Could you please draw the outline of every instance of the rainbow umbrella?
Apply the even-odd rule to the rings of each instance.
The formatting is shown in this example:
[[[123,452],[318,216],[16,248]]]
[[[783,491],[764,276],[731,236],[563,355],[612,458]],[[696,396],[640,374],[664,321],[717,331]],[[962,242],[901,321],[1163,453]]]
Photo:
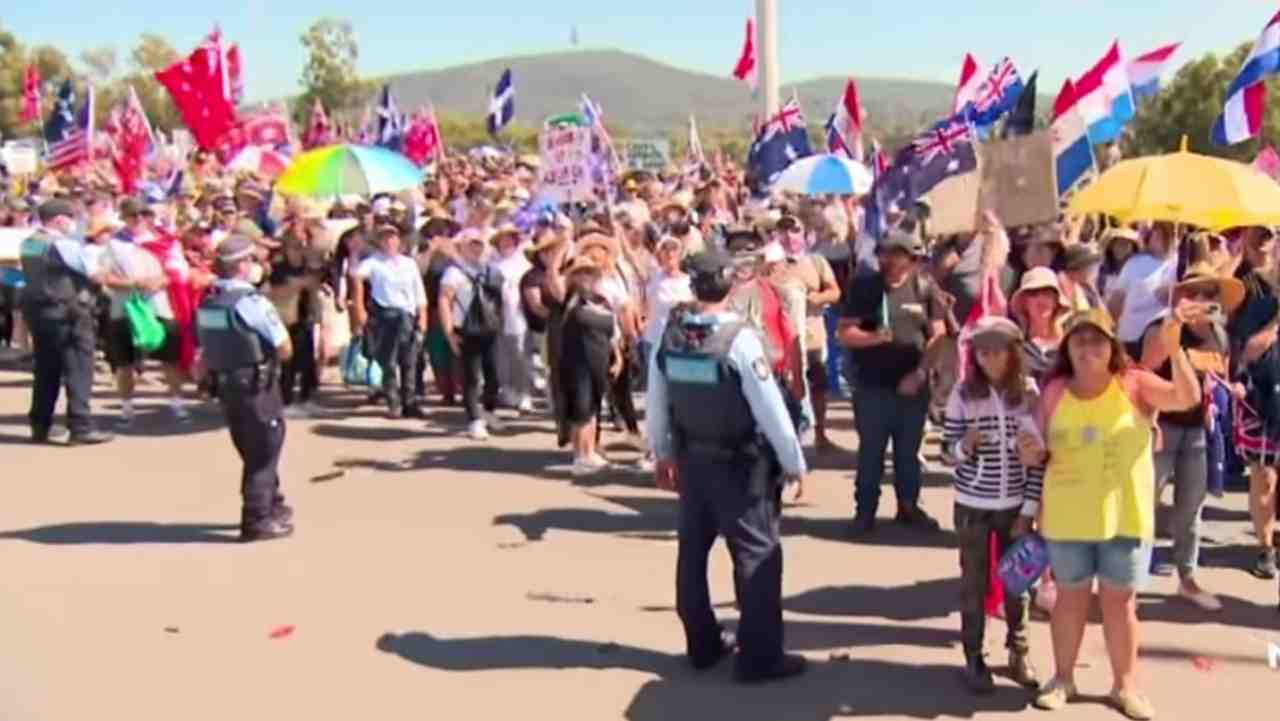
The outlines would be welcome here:
[[[344,144],[319,148],[305,153],[297,157],[276,183],[276,188],[286,194],[309,196],[334,196],[348,194],[371,195],[384,192],[396,192],[416,186],[422,181],[423,171],[404,155],[380,147]]]

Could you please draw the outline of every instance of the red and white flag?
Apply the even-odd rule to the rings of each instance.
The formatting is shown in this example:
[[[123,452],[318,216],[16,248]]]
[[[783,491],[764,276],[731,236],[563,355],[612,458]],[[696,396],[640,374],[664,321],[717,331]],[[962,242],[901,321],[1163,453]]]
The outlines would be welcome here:
[[[221,40],[216,33],[198,47],[186,58],[155,74],[156,78],[168,91],[199,147],[206,150],[215,148],[221,139],[238,124],[237,113],[226,71],[227,62],[221,47]]]
[[[855,81],[851,77],[847,83],[843,95],[834,112],[833,129],[839,136],[845,150],[851,159],[860,163],[864,161],[863,125],[866,115],[861,106]]]
[[[333,144],[333,132],[326,112],[320,99],[316,97],[306,131],[303,137],[303,149],[309,149]]]
[[[40,108],[41,104],[40,77],[39,70],[33,62],[25,69],[23,104],[20,116],[20,122],[27,123],[38,121],[41,116]]]
[[[758,83],[758,59],[755,22],[753,18],[747,18],[746,35],[741,53],[733,72],[734,77],[747,83],[752,92],[756,91]]]
[[[129,194],[136,192],[143,173],[147,156],[153,147],[154,139],[151,127],[134,89],[131,85],[129,95],[125,101],[113,109],[104,128],[104,134],[109,142],[110,158],[121,185],[122,193]]]
[[[976,101],[978,95],[978,91],[985,78],[982,67],[972,54],[966,54],[953,105],[953,114],[960,112],[967,103]]]

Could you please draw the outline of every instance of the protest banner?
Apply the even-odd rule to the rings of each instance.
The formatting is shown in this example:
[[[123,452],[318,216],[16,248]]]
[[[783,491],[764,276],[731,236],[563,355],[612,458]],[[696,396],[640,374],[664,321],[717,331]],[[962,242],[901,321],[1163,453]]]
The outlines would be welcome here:
[[[36,173],[38,168],[38,154],[36,149],[30,145],[14,141],[7,141],[0,151],[0,159],[12,175],[30,175]]]
[[[587,200],[592,194],[591,130],[587,128],[568,125],[544,127],[539,136],[541,167],[539,171],[540,196],[562,203]]]
[[[660,172],[670,164],[671,152],[670,141],[663,139],[632,139],[623,143],[622,154],[627,167],[633,170],[647,170],[653,172]]]

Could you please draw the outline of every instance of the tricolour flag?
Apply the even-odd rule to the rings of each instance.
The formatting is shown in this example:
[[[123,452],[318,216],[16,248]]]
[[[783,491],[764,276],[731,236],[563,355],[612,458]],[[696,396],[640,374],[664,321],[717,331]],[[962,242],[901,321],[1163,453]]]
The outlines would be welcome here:
[[[1235,144],[1258,135],[1262,127],[1266,94],[1264,79],[1280,71],[1280,13],[1276,13],[1264,28],[1239,73],[1228,88],[1224,110],[1215,123],[1211,136],[1214,143],[1222,145]]]
[[[855,80],[850,78],[828,124],[828,151],[834,153],[838,151],[858,162],[864,161],[863,136],[863,122],[865,114],[861,107]]]
[[[78,112],[73,111],[75,95],[71,80],[66,80],[60,90],[53,112],[45,125],[44,134],[48,146],[46,163],[53,171],[68,168],[90,160],[93,139],[94,93],[92,86],[87,87],[85,100]]]
[[[754,18],[748,18],[746,22],[746,35],[743,47],[732,74],[736,78],[744,82],[755,92],[758,85],[758,57],[756,45],[756,31]]]
[[[1134,117],[1135,111],[1127,65],[1117,40],[1099,62],[1074,83],[1075,105],[1087,125],[1090,141],[1097,144],[1114,141],[1121,133],[1124,126]]]
[[[1132,93],[1135,101],[1156,95],[1160,88],[1162,73],[1168,62],[1179,48],[1181,43],[1174,43],[1143,55],[1129,62],[1127,70]]]
[[[981,66],[972,54],[966,54],[962,67],[962,71],[954,99],[952,113],[957,114],[968,104],[976,99],[978,88],[982,84],[984,77]]]
[[[515,111],[515,89],[513,83],[511,70],[507,68],[501,75],[490,102],[489,107],[487,124],[490,135],[495,135],[513,119]]]
[[[1058,196],[1063,196],[1096,166],[1086,124],[1079,112],[1074,84],[1068,79],[1064,84],[1054,104],[1054,111],[1050,129],[1052,148],[1055,160]]]

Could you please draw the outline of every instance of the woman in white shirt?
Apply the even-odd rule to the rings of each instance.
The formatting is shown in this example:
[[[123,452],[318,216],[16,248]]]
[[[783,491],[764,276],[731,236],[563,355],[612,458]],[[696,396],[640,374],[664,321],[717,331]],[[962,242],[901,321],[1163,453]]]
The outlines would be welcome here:
[[[524,414],[532,411],[532,378],[525,341],[529,327],[521,308],[520,282],[532,265],[519,247],[523,236],[516,226],[505,222],[495,232],[491,240],[497,254],[493,266],[502,276],[503,330],[498,339],[497,357],[499,382],[507,404]]]
[[[647,307],[645,315],[646,321],[641,345],[643,358],[648,359],[650,354],[660,341],[670,312],[677,304],[694,301],[689,276],[681,270],[680,264],[683,257],[683,246],[679,239],[669,235],[659,239],[655,252],[658,270],[650,280],[646,294]]]

